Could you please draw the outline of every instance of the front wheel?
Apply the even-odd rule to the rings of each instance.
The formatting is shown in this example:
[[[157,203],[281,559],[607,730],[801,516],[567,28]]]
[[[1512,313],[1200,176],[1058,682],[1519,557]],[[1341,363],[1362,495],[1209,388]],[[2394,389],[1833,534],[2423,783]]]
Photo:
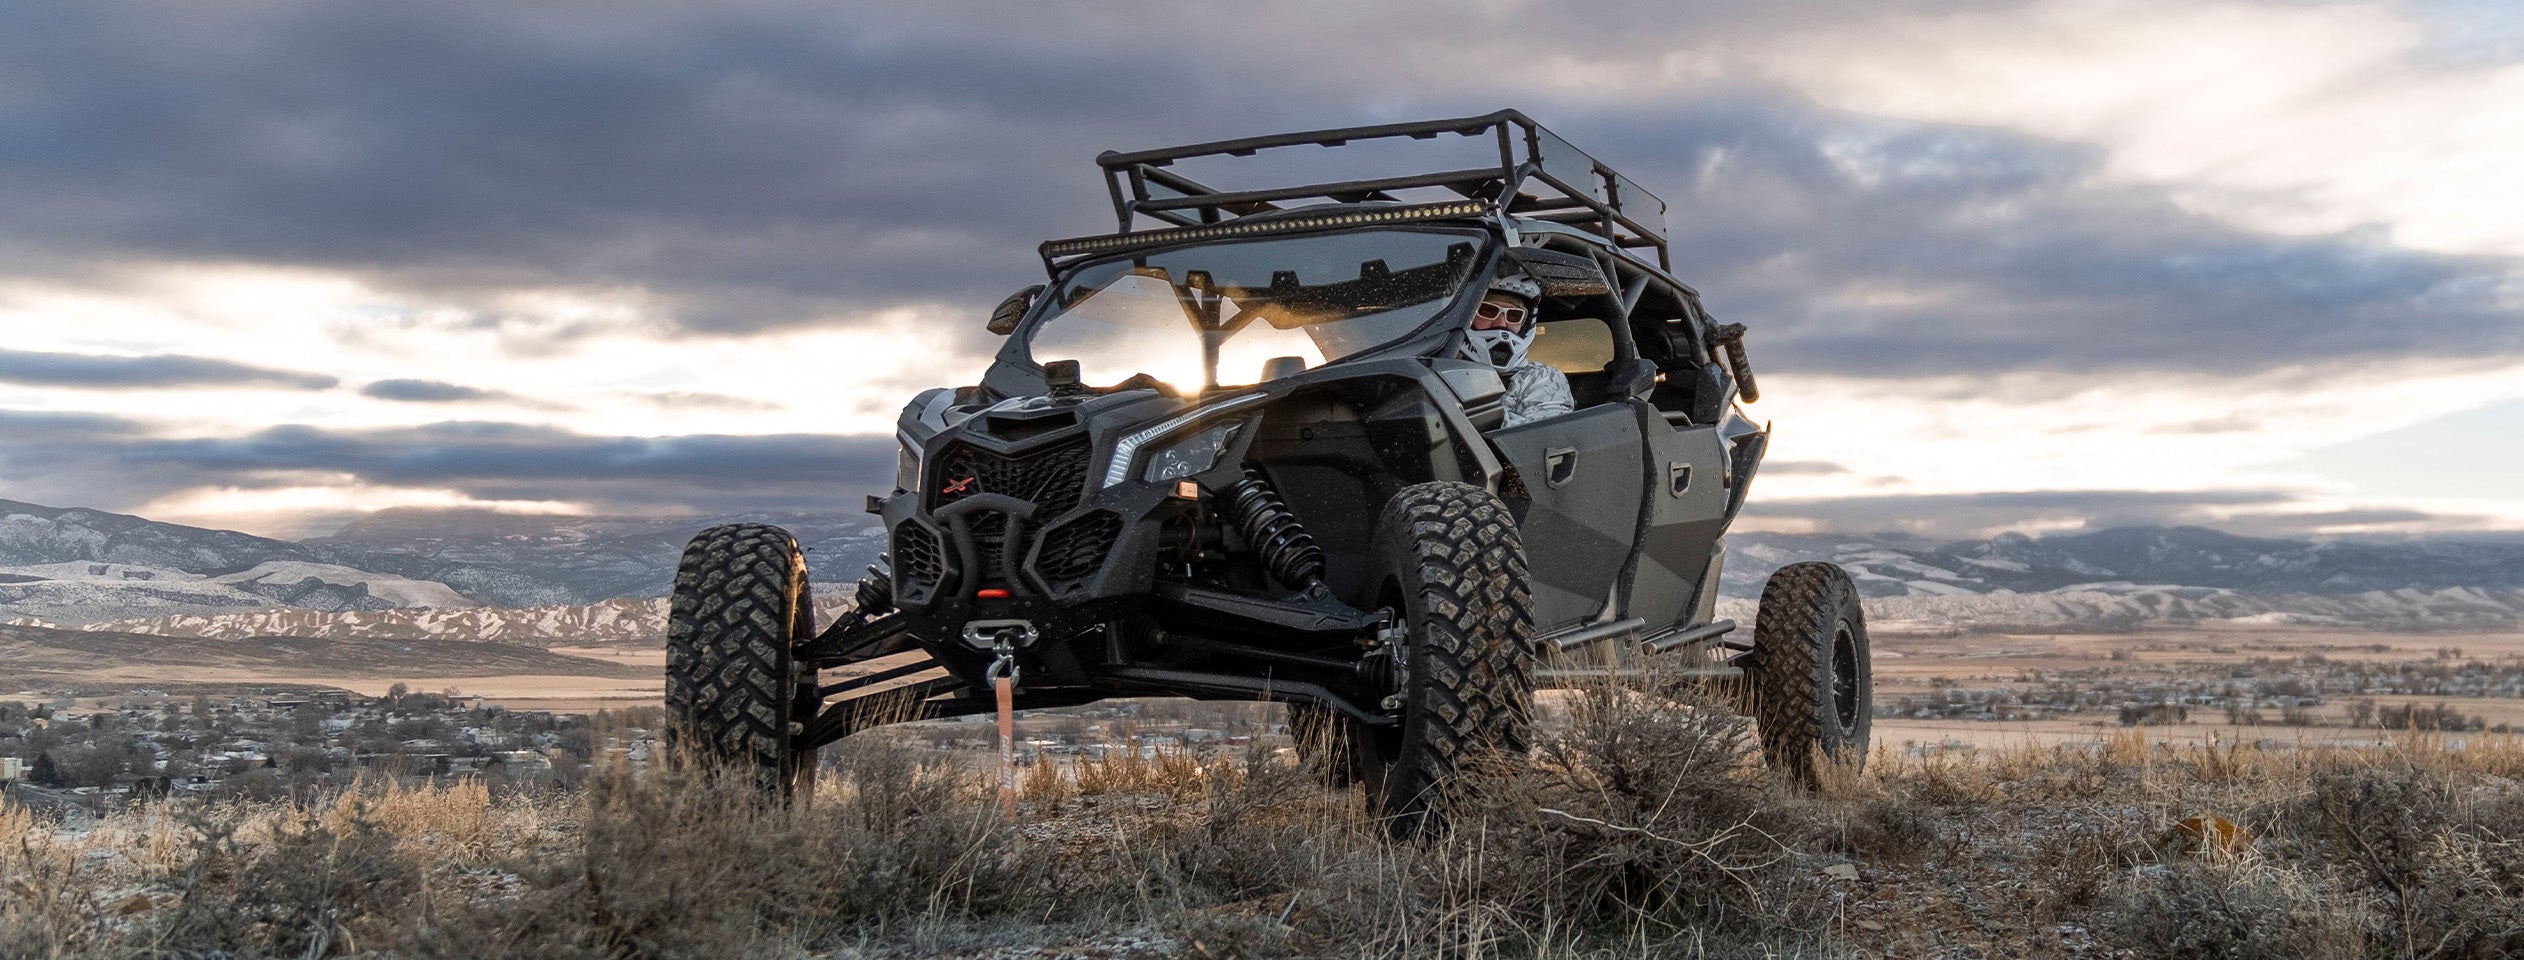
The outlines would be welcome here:
[[[799,693],[815,689],[812,674],[801,675],[792,658],[792,647],[813,635],[809,583],[802,550],[787,531],[764,524],[733,524],[710,528],[693,538],[681,557],[670,602],[665,693],[669,756],[677,762],[695,762],[749,778],[765,795],[784,799],[813,778],[814,754],[793,747],[794,724],[810,719],[815,705]]]
[[[1825,770],[1836,766],[1854,773],[1862,767],[1869,744],[1872,704],[1871,660],[1863,612],[1853,581],[1839,566],[1822,562],[1805,562],[1780,568],[1767,580],[1757,613],[1754,649],[1744,674],[1766,764],[1787,774],[1802,787],[1819,787]]]
[[[1381,583],[1382,599],[1404,628],[1399,688],[1402,721],[1396,726],[1353,730],[1374,752],[1355,767],[1371,798],[1398,838],[1416,835],[1431,826],[1432,811],[1442,811],[1449,780],[1472,758],[1485,751],[1517,756],[1526,750],[1534,686],[1534,644],[1525,553],[1511,512],[1493,493],[1463,483],[1433,482],[1406,487],[1385,504],[1376,527],[1371,570]]]

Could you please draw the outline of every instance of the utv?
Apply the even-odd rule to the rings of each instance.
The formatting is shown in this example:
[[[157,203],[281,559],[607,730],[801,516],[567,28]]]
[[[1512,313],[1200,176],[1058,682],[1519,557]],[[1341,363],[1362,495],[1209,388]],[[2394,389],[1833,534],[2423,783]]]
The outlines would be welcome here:
[[[1727,526],[1743,505],[1769,436],[1735,406],[1758,398],[1737,324],[1716,325],[1670,267],[1662,201],[1516,111],[1487,116],[1286,134],[1100,157],[1121,231],[1041,245],[1049,282],[1012,295],[988,321],[1007,340],[978,385],[921,392],[900,415],[894,492],[866,500],[890,532],[888,563],[858,585],[855,609],[818,630],[799,544],[780,528],[741,523],[704,530],[683,553],[670,606],[666,697],[672,736],[703,758],[736,765],[779,794],[810,778],[817,749],[874,724],[995,711],[994,680],[1013,676],[1017,710],[1150,695],[1288,702],[1301,744],[1410,831],[1452,771],[1476,750],[1521,751],[1536,686],[1633,671],[1642,654],[1684,654],[1708,675],[1735,676],[1771,763],[1810,783],[1825,764],[1863,761],[1871,690],[1864,619],[1848,576],[1829,564],[1793,564],[1770,577],[1750,643],[1713,615]],[[1215,190],[1175,167],[1285,148],[1444,138],[1479,155],[1474,168],[1257,189]],[[1566,374],[1573,411],[1510,426],[1501,368],[1465,348],[1467,322],[1493,277],[1527,277],[1540,289],[1531,357]]]

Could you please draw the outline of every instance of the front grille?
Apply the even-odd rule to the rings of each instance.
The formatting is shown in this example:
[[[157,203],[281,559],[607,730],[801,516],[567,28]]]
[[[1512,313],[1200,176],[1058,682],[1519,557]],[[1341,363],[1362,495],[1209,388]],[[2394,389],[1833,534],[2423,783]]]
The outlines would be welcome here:
[[[1099,570],[1114,546],[1123,526],[1122,518],[1110,512],[1096,511],[1046,531],[1038,555],[1037,568],[1045,580],[1056,589],[1085,579]]]
[[[1005,586],[1003,575],[1003,555],[1007,549],[1006,541],[1010,521],[1006,514],[995,512],[984,512],[970,518],[969,525],[975,552],[975,568],[970,574],[970,586],[996,585]]]
[[[1009,458],[965,444],[955,444],[941,458],[934,485],[933,509],[980,493],[995,493],[1037,504],[1036,517],[1048,517],[1076,507],[1082,498],[1088,469],[1089,447],[1085,437],[1032,453]]]
[[[1029,544],[1024,531],[1041,529],[1041,523],[1075,508],[1084,497],[1090,449],[1088,439],[1083,436],[1029,454],[1005,456],[960,443],[950,446],[940,458],[932,495],[932,510],[975,496],[996,493],[1035,505],[1032,523],[1019,523],[997,509],[982,509],[958,521],[970,535],[973,567],[967,571],[961,589],[1014,586],[1003,574],[1010,560],[1022,559]]]
[[[935,534],[915,523],[906,521],[896,527],[891,553],[897,599],[908,602],[924,602],[935,591],[944,573],[943,551]]]

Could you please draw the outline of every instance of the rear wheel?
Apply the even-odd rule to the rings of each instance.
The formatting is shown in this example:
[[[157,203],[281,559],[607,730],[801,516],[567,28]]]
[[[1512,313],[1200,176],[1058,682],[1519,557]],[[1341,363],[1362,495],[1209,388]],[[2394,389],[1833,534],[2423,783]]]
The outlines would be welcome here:
[[[1526,751],[1533,696],[1534,639],[1524,550],[1512,514],[1496,496],[1475,486],[1435,481],[1404,488],[1385,505],[1376,528],[1371,569],[1384,585],[1386,602],[1404,629],[1398,674],[1401,724],[1373,729],[1354,724],[1351,734],[1364,749],[1356,772],[1396,836],[1410,837],[1432,826],[1432,810],[1441,811],[1450,778],[1484,751],[1516,756]]]
[[[722,772],[748,777],[765,795],[785,798],[813,779],[814,754],[793,748],[795,725],[813,717],[815,678],[792,662],[792,647],[813,635],[809,585],[803,554],[793,536],[778,527],[759,524],[731,524],[707,529],[690,541],[679,563],[668,619],[666,686],[669,754],[678,762],[699,762]]]
[[[1830,563],[1808,562],[1782,567],[1768,578],[1758,609],[1753,653],[1744,675],[1766,762],[1808,788],[1820,785],[1824,771],[1835,766],[1854,772],[1862,767],[1869,745],[1872,705],[1871,660],[1863,613],[1854,584],[1844,570]]]

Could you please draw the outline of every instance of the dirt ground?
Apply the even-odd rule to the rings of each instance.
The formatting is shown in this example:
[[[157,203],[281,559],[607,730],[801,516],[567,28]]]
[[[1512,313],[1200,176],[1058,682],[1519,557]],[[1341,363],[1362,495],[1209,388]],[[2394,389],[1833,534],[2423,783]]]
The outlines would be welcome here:
[[[336,685],[367,695],[377,695],[399,680],[414,690],[438,691],[450,689],[513,709],[584,713],[598,710],[661,705],[663,694],[664,651],[660,648],[639,649],[615,647],[555,647],[550,652],[628,668],[626,676],[591,676],[560,674],[525,674],[506,676],[451,675],[443,676],[338,678]],[[854,673],[886,669],[915,659],[909,655],[878,659],[848,672],[827,672],[820,680],[828,683]],[[925,674],[878,685],[883,690],[927,678]]]
[[[625,658],[609,650],[562,650],[468,641],[299,638],[197,639],[12,626],[0,628],[0,698],[39,700],[118,695],[137,689],[213,693],[266,689],[342,688],[374,696],[399,682],[414,690],[434,692],[450,689],[513,702],[520,709],[580,709],[653,703],[660,697],[662,650]]]
[[[2031,676],[2076,671],[2212,678],[2255,660],[2288,660],[2313,655],[2336,661],[2391,663],[2435,660],[2452,651],[2459,659],[2509,664],[2524,659],[2524,631],[2440,631],[2404,633],[2269,625],[2222,625],[2213,627],[2104,634],[1918,634],[1879,630],[1872,637],[1877,703],[1932,691],[1942,682],[1965,687],[2021,684]],[[1879,750],[1969,746],[1982,748],[2095,740],[2126,731],[2113,715],[2097,714],[2054,719],[1989,721],[1877,717],[1872,730]],[[2196,710],[2191,723],[2148,728],[2149,739],[2167,743],[2365,744],[2377,738],[2362,732],[2323,726],[2227,724],[2221,715]],[[2382,702],[2440,703],[2488,722],[2524,724],[2524,699],[2382,695]],[[2345,719],[2345,697],[2311,711],[2318,723],[2339,724]]]
[[[461,694],[479,696],[512,710],[546,710],[564,713],[591,713],[598,710],[660,705],[663,695],[664,652],[662,648],[580,647],[554,647],[550,653],[589,660],[620,669],[618,674],[602,676],[564,673],[536,673],[494,676],[454,673],[438,676],[395,677],[373,676],[337,678],[336,685],[370,697],[381,694],[395,682],[405,682],[410,689],[435,692],[452,689]]]
[[[1873,632],[1874,668],[1879,690],[1897,689],[1908,680],[1922,690],[1928,677],[1963,679],[2010,677],[2029,670],[2051,671],[2170,664],[2213,666],[2248,662],[2257,658],[2282,658],[2315,655],[2337,660],[2405,661],[2430,659],[2446,648],[2458,649],[2465,658],[2493,661],[2524,657],[2524,632],[2438,631],[2411,633],[2243,625],[2104,634],[1987,633],[1934,635],[1881,630]]]
[[[400,682],[414,690],[477,695],[513,709],[576,712],[658,705],[662,696],[663,649],[613,646],[536,649],[466,642],[306,641],[208,641],[97,635],[70,638],[22,634],[0,635],[0,697],[21,689],[157,686],[192,688],[261,684],[338,687],[373,696]],[[2068,671],[2213,679],[2255,659],[2284,661],[2306,656],[2391,663],[2458,658],[2493,663],[2524,662],[2524,631],[2393,633],[2280,626],[2227,626],[2111,634],[2033,633],[1920,634],[1889,627],[1873,635],[1877,702],[1886,703],[1946,686],[2009,686]],[[1906,750],[2096,740],[2122,731],[2116,716],[2101,712],[2035,720],[1876,718],[1873,731],[1879,749]],[[2336,726],[2230,725],[2211,711],[2194,711],[2191,723],[2149,729],[2151,738],[2171,742],[2348,743],[2366,735]],[[2524,699],[2385,696],[2383,701],[2441,703],[2486,722],[2524,725]],[[2346,703],[2338,698],[2312,712],[2317,724],[2340,724]],[[898,656],[865,668],[880,669],[908,659]],[[847,675],[827,671],[825,683]]]

